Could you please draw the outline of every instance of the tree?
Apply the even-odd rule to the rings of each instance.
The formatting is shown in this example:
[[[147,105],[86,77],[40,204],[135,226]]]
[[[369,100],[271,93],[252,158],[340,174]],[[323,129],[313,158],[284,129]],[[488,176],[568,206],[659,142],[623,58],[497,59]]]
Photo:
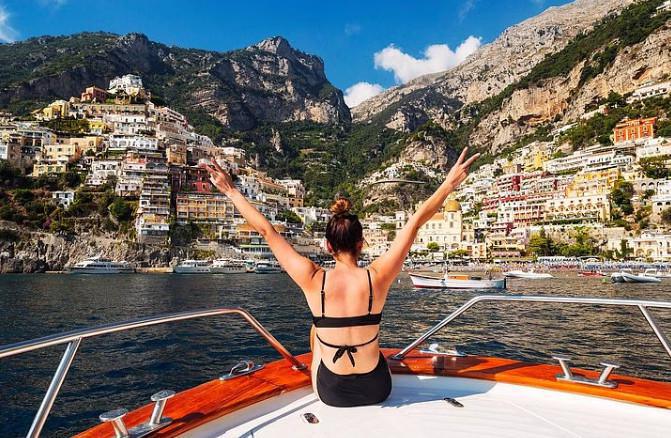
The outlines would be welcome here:
[[[543,227],[539,232],[533,235],[530,239],[528,246],[530,252],[537,256],[549,256],[554,255],[555,251],[555,245],[552,239],[548,237]]]
[[[429,242],[427,245],[427,249],[432,252],[437,252],[440,250],[440,246],[439,245],[437,242]]]
[[[615,255],[618,259],[622,260],[626,260],[633,251],[633,249],[629,247],[628,242],[626,239],[622,239],[620,243],[620,248],[619,250],[615,250]]]
[[[661,213],[661,221],[668,225],[671,224],[671,207],[664,209]]]
[[[634,193],[633,185],[629,182],[619,179],[615,184],[611,192],[610,198],[614,205],[616,206],[626,215],[632,214],[634,210],[631,200]]]
[[[125,201],[121,198],[116,198],[114,202],[110,205],[109,210],[113,217],[120,221],[128,221],[131,217],[133,212],[131,206]]]
[[[277,218],[280,220],[290,223],[297,224],[301,224],[302,222],[301,218],[294,212],[290,210],[284,210],[280,212],[279,211]]]

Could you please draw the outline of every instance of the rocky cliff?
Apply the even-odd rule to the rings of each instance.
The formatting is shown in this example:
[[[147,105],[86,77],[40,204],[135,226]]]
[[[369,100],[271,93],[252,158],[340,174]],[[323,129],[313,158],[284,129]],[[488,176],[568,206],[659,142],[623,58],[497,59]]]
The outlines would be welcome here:
[[[541,14],[507,29],[493,42],[482,47],[461,65],[446,72],[420,77],[408,83],[391,89],[355,107],[352,111],[354,121],[366,121],[378,116],[384,117],[389,128],[411,131],[430,118],[448,127],[450,119],[447,115],[455,108],[483,100],[500,92],[529,73],[531,69],[549,54],[559,51],[577,36],[589,29],[606,15],[615,13],[630,4],[635,0],[578,0],[565,6],[550,8]],[[411,118],[402,114],[413,114]],[[445,105],[448,100],[452,105]]]
[[[84,88],[93,84],[104,88],[113,77],[129,73],[139,74],[156,98],[190,115],[196,124],[201,122],[202,114],[212,117],[208,121],[232,130],[252,129],[260,123],[306,121],[327,124],[350,123],[350,113],[344,102],[341,91],[332,86],[325,75],[323,61],[318,57],[303,53],[291,47],[288,41],[280,37],[270,38],[248,48],[227,52],[219,52],[173,47],[150,41],[145,35],[133,33],[121,36],[105,33],[83,33],[64,37],[42,37],[0,46],[0,107],[12,110],[26,111],[53,99],[77,96]]]

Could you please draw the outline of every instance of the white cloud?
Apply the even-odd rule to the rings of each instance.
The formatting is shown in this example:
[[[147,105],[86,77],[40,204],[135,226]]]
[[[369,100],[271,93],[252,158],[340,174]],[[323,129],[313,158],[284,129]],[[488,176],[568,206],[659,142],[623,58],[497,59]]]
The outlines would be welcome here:
[[[466,40],[459,45],[454,52],[447,44],[437,44],[429,46],[425,50],[423,58],[416,58],[411,55],[405,53],[392,44],[379,52],[375,53],[374,58],[375,67],[393,72],[397,82],[404,83],[422,75],[444,71],[457,66],[480,47],[482,43],[481,39],[470,35]]]
[[[384,91],[384,88],[380,85],[367,82],[359,82],[346,89],[344,97],[345,102],[351,109],[362,102]]]
[[[18,33],[10,24],[10,15],[2,5],[0,5],[0,41],[6,43],[12,42],[16,40]]]

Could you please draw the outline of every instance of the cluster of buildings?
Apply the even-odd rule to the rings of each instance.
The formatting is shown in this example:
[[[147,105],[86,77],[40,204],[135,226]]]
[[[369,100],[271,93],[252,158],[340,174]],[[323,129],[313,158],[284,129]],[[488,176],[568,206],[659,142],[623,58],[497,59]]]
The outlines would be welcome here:
[[[185,116],[170,108],[158,106],[151,102],[149,91],[144,88],[140,77],[131,74],[111,80],[108,89],[89,87],[78,97],[56,101],[33,114],[38,121],[19,122],[6,115],[0,128],[0,157],[34,177],[61,174],[73,170],[86,175],[81,190],[95,191],[112,186],[116,195],[137,203],[135,214],[135,228],[138,242],[152,244],[168,244],[171,223],[181,224],[196,223],[207,229],[209,238],[237,242],[250,255],[263,256],[269,253],[260,236],[251,230],[227,198],[211,186],[207,172],[198,166],[200,160],[213,158],[233,175],[240,190],[268,216],[282,233],[298,236],[302,232],[288,224],[282,214],[291,210],[307,224],[324,220],[327,210],[303,207],[305,188],[299,179],[274,179],[253,167],[244,150],[234,146],[215,146],[210,138],[197,134],[189,124]],[[48,129],[45,125],[54,120],[78,124],[84,127],[84,132],[65,134]],[[73,190],[52,192],[53,200],[68,209],[77,196]]]
[[[671,208],[671,180],[648,178],[641,165],[652,158],[661,166],[671,166],[671,138],[656,136],[656,118],[623,119],[613,130],[611,146],[598,144],[575,152],[559,140],[561,133],[572,126],[557,129],[554,141],[532,143],[505,157],[500,157],[474,171],[434,217],[420,229],[412,250],[439,258],[452,255],[477,260],[515,260],[529,257],[528,246],[531,238],[542,230],[553,239],[569,243],[576,228],[586,229],[600,251],[621,251],[624,240],[629,256],[650,260],[671,261],[671,234],[665,232],[669,227],[662,219],[662,211]],[[612,203],[611,194],[618,181],[629,181],[635,190],[631,201],[634,209],[648,212],[643,217],[647,224],[638,232],[628,231],[621,216]],[[386,250],[394,234],[402,226],[404,213],[398,212],[395,216],[371,217],[367,222],[371,255],[380,254]],[[638,100],[671,94],[670,82],[643,86],[631,95],[630,99]],[[383,179],[403,168],[405,164],[399,163],[377,176]]]
[[[136,238],[140,243],[167,244],[172,226],[197,223],[209,239],[233,243],[249,257],[271,256],[261,236],[246,224],[229,200],[211,187],[208,173],[198,166],[200,160],[213,158],[233,175],[239,188],[274,224],[277,230],[306,252],[316,254],[322,250],[320,233],[305,233],[330,218],[328,210],[304,205],[305,189],[300,179],[275,179],[255,168],[244,150],[236,145],[214,145],[210,138],[197,134],[183,115],[173,109],[153,104],[140,76],[128,75],[111,80],[107,89],[90,86],[78,97],[56,101],[33,114],[38,121],[25,122],[0,114],[0,157],[35,177],[58,174],[74,170],[85,175],[82,190],[98,191],[104,186],[136,204],[134,220]],[[534,142],[477,169],[435,216],[420,229],[412,251],[431,253],[433,257],[458,256],[475,260],[516,259],[528,256],[528,244],[533,235],[543,229],[550,236],[560,240],[570,238],[571,228],[587,228],[602,250],[621,250],[623,240],[633,256],[656,260],[671,260],[671,235],[664,234],[663,212],[671,207],[671,180],[646,177],[642,165],[652,159],[663,165],[671,164],[671,139],[656,136],[656,118],[621,120],[612,133],[612,145],[595,145],[575,152],[556,139],[571,126],[556,129],[554,141]],[[389,216],[375,214],[365,218],[366,253],[373,257],[383,253],[408,218],[405,210]],[[613,223],[614,210],[610,194],[618,181],[630,181],[634,188],[632,203],[637,210],[648,211],[645,219],[651,225],[636,235],[626,229],[620,216]],[[418,173],[437,178],[436,170],[422,164],[399,162],[369,177],[365,184],[380,180],[394,180]],[[645,85],[631,95],[629,99],[639,100],[671,93],[671,83]],[[54,201],[67,208],[77,199],[75,191],[53,192]],[[74,124],[81,132],[51,130],[54,121]],[[289,219],[298,217],[301,223]]]

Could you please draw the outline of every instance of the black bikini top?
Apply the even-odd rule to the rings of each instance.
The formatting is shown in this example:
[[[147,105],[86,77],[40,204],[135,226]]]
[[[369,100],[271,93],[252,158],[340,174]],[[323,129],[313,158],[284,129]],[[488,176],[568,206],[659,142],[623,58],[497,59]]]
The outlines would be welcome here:
[[[371,314],[373,295],[372,282],[370,273],[367,269],[369,288],[369,293],[368,314],[364,315],[349,317],[326,317],[324,313],[325,311],[325,290],[324,290],[326,271],[324,273],[321,290],[321,305],[322,315],[319,317],[313,316],[313,324],[319,328],[323,327],[328,328],[339,328],[361,326],[376,325],[380,324],[381,318],[381,313],[377,314]],[[365,346],[374,342],[378,339],[379,334],[368,341],[357,345],[337,345],[326,342],[316,332],[316,337],[320,342],[326,346],[337,350],[332,360],[334,363],[346,354],[353,367],[355,366],[355,360],[353,354],[357,352],[357,348]]]
[[[324,288],[325,284],[326,271],[324,271],[321,290],[321,316],[313,316],[313,324],[319,328],[339,328],[360,326],[377,325],[381,323],[381,313],[375,314],[371,314],[373,299],[373,292],[370,271],[367,270],[369,287],[369,294],[368,313],[369,314],[349,317],[329,317],[325,316],[325,292]]]

